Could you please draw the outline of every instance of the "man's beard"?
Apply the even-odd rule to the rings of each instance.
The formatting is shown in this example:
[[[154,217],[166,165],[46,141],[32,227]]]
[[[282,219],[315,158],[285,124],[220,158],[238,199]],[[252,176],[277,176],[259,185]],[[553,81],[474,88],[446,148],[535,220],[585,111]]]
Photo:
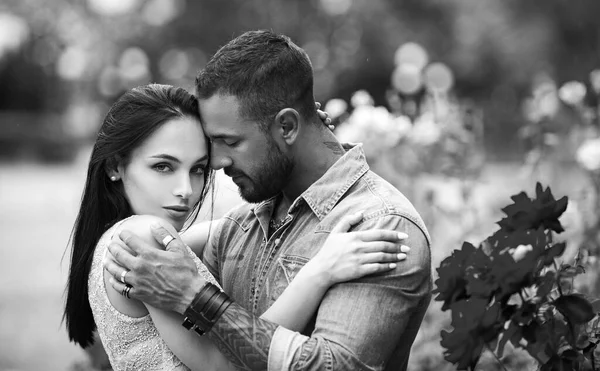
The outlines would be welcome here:
[[[288,183],[294,166],[293,162],[280,150],[273,139],[269,138],[269,146],[265,162],[258,167],[259,171],[251,176],[244,177],[252,184],[249,186],[239,186],[239,193],[244,200],[250,203],[258,203],[266,200],[280,193]]]

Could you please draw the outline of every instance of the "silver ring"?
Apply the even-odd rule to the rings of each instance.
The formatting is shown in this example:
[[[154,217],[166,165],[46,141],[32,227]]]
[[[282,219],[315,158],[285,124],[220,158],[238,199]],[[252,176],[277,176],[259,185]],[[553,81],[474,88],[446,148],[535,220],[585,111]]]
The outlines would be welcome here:
[[[128,285],[126,285],[126,287],[124,291],[124,296],[128,299],[130,299],[130,294],[129,296],[130,291],[132,288],[132,286]]]
[[[120,277],[120,281],[125,284],[127,284],[126,280],[125,282],[125,277],[128,272],[127,270],[124,270],[121,275]]]
[[[166,248],[170,242],[171,242],[176,238],[172,237],[174,236],[168,235],[164,237],[162,241],[163,246]]]

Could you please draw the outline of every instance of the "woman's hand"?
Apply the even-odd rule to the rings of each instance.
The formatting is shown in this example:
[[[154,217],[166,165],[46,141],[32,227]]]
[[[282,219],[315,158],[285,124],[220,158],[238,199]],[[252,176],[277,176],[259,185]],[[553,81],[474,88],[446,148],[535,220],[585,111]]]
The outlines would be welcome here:
[[[319,117],[322,121],[324,125],[326,125],[332,132],[335,128],[334,124],[332,126],[332,121],[327,112],[321,110],[321,105],[319,102],[315,102],[316,110],[317,108],[317,113]]]
[[[318,253],[304,266],[305,274],[310,274],[322,280],[323,284],[330,286],[337,283],[360,278],[367,275],[388,271],[396,268],[398,262],[406,259],[406,253],[411,249],[404,245],[400,242],[408,237],[405,233],[389,230],[372,230],[349,232],[350,228],[362,220],[362,213],[357,213],[343,218],[334,228]]]

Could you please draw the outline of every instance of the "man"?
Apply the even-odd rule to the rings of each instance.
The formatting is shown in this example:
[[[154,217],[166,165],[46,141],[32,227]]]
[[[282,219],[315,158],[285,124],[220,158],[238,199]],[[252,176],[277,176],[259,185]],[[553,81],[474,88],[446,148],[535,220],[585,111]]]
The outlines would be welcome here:
[[[223,170],[239,187],[241,196],[249,202],[228,213],[213,231],[203,261],[231,298],[215,291],[192,269],[181,269],[194,265],[184,255],[171,253],[179,242],[165,236],[165,230],[154,231],[155,237],[169,245],[167,251],[152,252],[152,261],[131,255],[116,244],[110,245],[110,251],[136,282],[129,295],[154,306],[187,315],[185,325],[209,336],[226,356],[240,369],[263,370],[406,370],[410,350],[431,297],[430,238],[420,217],[408,200],[388,183],[370,171],[361,146],[343,146],[321,122],[314,109],[312,66],[306,53],[287,38],[267,31],[245,32],[220,49],[195,80],[204,131],[211,141],[211,167]],[[405,244],[412,247],[406,261],[387,273],[336,285],[324,297],[311,325],[301,334],[258,318],[283,291],[303,264],[314,256],[340,217],[363,210],[364,219],[355,229],[394,229],[408,234]],[[125,234],[124,239],[134,252],[155,249]],[[122,270],[109,269],[116,279]]]

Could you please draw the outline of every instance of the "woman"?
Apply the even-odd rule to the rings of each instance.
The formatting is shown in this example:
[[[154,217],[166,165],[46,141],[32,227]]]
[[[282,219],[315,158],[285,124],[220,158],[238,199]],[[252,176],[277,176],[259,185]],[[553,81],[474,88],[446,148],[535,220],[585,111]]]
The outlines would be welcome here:
[[[188,369],[185,364],[204,364],[206,370],[231,368],[228,362],[207,338],[195,335],[181,327],[182,317],[175,313],[162,311],[128,298],[127,292],[116,292],[109,283],[110,274],[104,274],[102,260],[112,237],[125,227],[150,241],[149,225],[155,222],[163,224],[174,236],[178,230],[187,244],[194,247],[199,257],[207,237],[200,224],[192,225],[203,201],[211,188],[213,175],[209,167],[210,147],[203,133],[195,97],[182,88],[153,84],[127,91],[111,108],[106,116],[91,155],[81,206],[73,231],[71,265],[67,286],[67,296],[64,315],[70,339],[83,347],[91,345],[96,327],[114,369],[154,369],[159,370]],[[302,269],[289,287],[262,317],[299,331],[303,328],[329,286],[336,283],[395,268],[395,262],[405,259],[405,254],[398,251],[398,240],[365,243],[363,251],[348,251],[347,246],[335,246],[335,238],[330,238],[316,257]],[[346,232],[349,225],[360,221],[361,215],[355,215],[339,222],[336,232]],[[217,284],[193,251],[188,249],[195,260],[199,272],[208,280]],[[193,346],[195,342],[203,343],[201,347]]]

